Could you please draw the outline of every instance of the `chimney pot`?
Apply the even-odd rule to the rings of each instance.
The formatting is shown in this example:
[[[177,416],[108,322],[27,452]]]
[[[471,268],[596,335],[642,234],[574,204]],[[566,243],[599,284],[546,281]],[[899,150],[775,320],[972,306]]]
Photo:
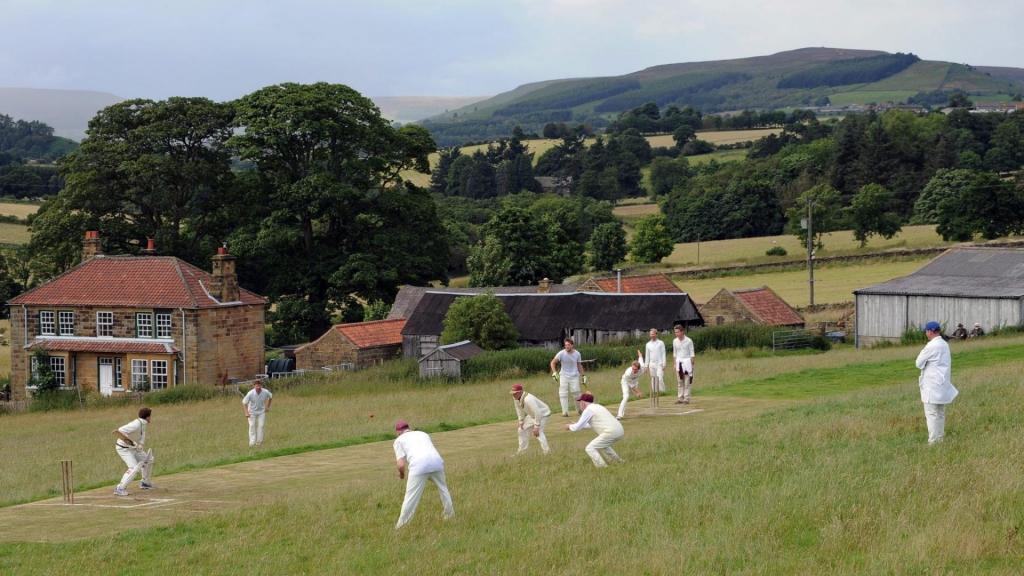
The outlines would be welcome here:
[[[82,263],[96,256],[102,255],[102,246],[99,234],[99,231],[86,231],[85,234],[82,245]]]

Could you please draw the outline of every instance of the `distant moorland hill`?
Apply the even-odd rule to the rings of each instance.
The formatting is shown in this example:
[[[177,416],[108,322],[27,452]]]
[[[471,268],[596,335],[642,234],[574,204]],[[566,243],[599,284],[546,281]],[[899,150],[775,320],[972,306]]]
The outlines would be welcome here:
[[[916,96],[929,95],[933,100],[953,91],[966,91],[976,101],[1004,101],[1024,91],[1024,68],[975,67],[947,62],[922,60],[912,54],[891,54],[879,51],[826,48],[804,48],[770,55],[738,59],[661,65],[620,76],[552,80],[524,85],[490,99],[436,116],[423,122],[441,146],[508,136],[517,124],[527,131],[539,131],[548,122],[582,122],[601,127],[622,112],[651,101],[664,106],[691,106],[707,113],[754,109],[772,109],[881,103],[903,103]]]
[[[372,101],[377,105],[384,117],[390,120],[402,123],[411,123],[471,105],[490,98],[490,96],[456,97],[421,96],[389,96],[387,97],[371,97]]]

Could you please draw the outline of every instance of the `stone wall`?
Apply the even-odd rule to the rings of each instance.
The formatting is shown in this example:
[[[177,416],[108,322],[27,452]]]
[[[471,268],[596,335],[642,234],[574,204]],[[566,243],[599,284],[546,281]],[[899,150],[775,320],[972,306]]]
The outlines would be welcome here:
[[[186,349],[191,348],[191,354],[186,353],[186,377],[189,384],[211,385],[225,383],[231,379],[249,379],[264,372],[264,306],[239,305],[199,310],[196,314],[197,335],[186,342]]]
[[[707,326],[713,326],[740,323],[753,323],[754,321],[749,312],[735,297],[725,291],[721,291],[706,303],[698,308]]]

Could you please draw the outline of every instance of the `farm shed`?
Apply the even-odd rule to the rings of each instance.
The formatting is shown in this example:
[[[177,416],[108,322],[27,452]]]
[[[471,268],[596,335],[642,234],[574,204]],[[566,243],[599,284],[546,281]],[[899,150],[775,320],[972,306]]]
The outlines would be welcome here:
[[[987,331],[1000,326],[1021,325],[1024,321],[1024,249],[979,248],[957,248],[946,251],[913,274],[855,291],[856,345],[861,346],[883,341],[897,341],[908,328],[917,328],[932,320],[938,321],[948,328],[960,323],[967,325],[978,323]]]
[[[560,348],[564,337],[571,337],[578,345],[595,344],[618,340],[631,336],[643,337],[649,329],[669,330],[676,324],[703,325],[703,319],[688,295],[683,293],[634,294],[575,292],[569,293],[526,294],[496,294],[518,330],[520,345]],[[443,327],[443,320],[453,300],[467,295],[463,293],[432,291],[424,294],[402,330],[402,348],[404,357],[420,357],[435,349]]]
[[[419,359],[419,373],[421,378],[440,377],[445,377],[457,379],[462,379],[462,363],[467,360],[478,355],[484,351],[469,340],[459,342],[437,347],[429,353]]]
[[[455,294],[472,295],[483,294],[488,292],[499,294],[552,293],[571,293],[579,290],[576,284],[559,284],[543,280],[536,285],[495,287],[455,288],[447,288],[423,287],[403,285],[396,296],[388,315],[388,319],[408,318],[417,307],[424,294],[431,291],[442,291]]]
[[[396,319],[343,324],[332,326],[318,339],[296,349],[294,353],[297,370],[313,370],[328,366],[336,366],[349,363],[356,368],[365,368],[399,356],[402,342],[401,331],[405,324],[405,319]]]
[[[751,323],[769,326],[804,327],[804,320],[798,312],[766,285],[758,288],[735,290],[722,289],[700,308],[701,313],[711,325],[719,325],[739,323]]]

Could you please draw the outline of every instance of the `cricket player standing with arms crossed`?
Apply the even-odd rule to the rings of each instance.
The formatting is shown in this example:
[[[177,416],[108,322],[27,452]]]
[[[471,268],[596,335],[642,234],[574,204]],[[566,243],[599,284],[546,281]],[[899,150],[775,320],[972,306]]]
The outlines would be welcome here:
[[[242,398],[243,411],[248,420],[249,448],[260,446],[263,442],[266,413],[270,409],[272,402],[272,394],[269,390],[262,388],[262,380],[257,380],[253,388]]]
[[[564,349],[558,352],[550,363],[550,368],[553,378],[558,378],[560,403],[563,417],[569,417],[569,398],[575,398],[580,392],[580,384],[581,378],[585,379],[584,369],[579,351],[574,349],[574,341],[570,338],[564,338]],[[556,371],[556,363],[560,363],[560,371]]]
[[[151,409],[143,406],[138,413],[138,418],[115,430],[113,434],[116,438],[115,445],[117,454],[124,461],[128,468],[114,491],[115,496],[129,496],[126,487],[141,470],[141,480],[140,487],[145,490],[154,488],[151,479],[152,466],[154,459],[152,450],[146,451],[144,447],[146,439],[146,432],[147,426],[151,419]]]
[[[693,341],[686,334],[685,326],[677,325],[674,329],[673,349],[674,369],[677,381],[677,397],[676,404],[689,404],[691,400],[691,391],[693,379],[695,356]]]

